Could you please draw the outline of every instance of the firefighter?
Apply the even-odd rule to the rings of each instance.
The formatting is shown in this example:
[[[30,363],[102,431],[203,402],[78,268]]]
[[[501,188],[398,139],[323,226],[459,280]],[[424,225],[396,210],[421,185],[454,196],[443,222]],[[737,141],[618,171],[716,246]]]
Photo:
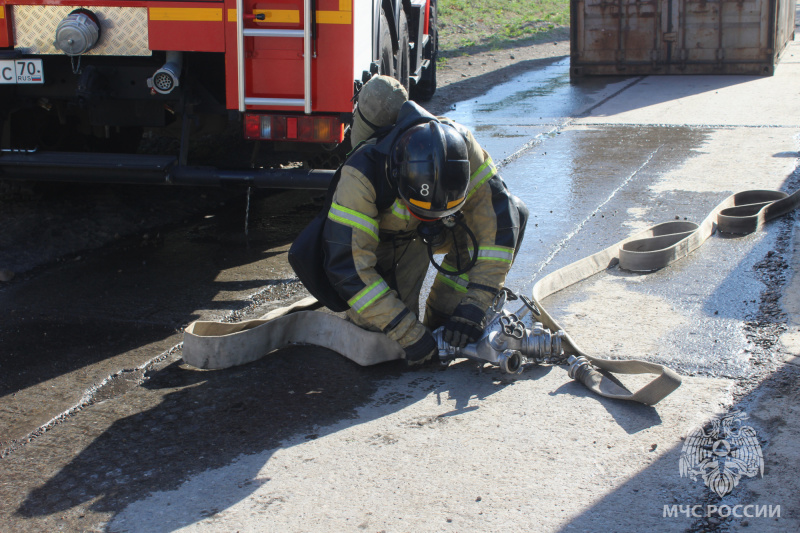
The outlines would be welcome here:
[[[523,202],[511,195],[490,158],[467,129],[445,118],[434,117],[408,99],[404,88],[393,77],[372,77],[359,95],[351,136],[355,148],[341,168],[322,232],[325,274],[336,292],[348,305],[347,318],[364,329],[382,332],[402,346],[409,365],[426,361],[438,350],[431,331],[444,325],[444,339],[452,345],[462,347],[482,336],[485,313],[501,288],[523,236],[527,212]],[[419,318],[419,295],[433,254],[445,253],[427,300],[423,323]]]

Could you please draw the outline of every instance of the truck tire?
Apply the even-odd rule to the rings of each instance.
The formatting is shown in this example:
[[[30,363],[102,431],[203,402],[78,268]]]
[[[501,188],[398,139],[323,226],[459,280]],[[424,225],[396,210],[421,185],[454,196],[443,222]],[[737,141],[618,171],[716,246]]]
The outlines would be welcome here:
[[[399,39],[397,52],[394,57],[395,71],[394,77],[405,87],[407,91],[410,89],[409,68],[409,56],[410,52],[409,43],[409,31],[406,13],[401,9],[399,18],[398,35]]]
[[[379,39],[380,55],[379,59],[380,65],[380,74],[394,77],[394,56],[392,48],[392,40],[388,22],[385,14],[383,8],[381,8],[380,18]]]
[[[438,38],[438,19],[436,3],[432,1],[430,5],[429,20],[429,32],[430,38],[422,57],[430,58],[430,63],[427,69],[423,70],[419,79],[412,89],[410,94],[413,100],[420,101],[428,101],[433,97],[436,90],[437,83],[436,74],[439,41]]]

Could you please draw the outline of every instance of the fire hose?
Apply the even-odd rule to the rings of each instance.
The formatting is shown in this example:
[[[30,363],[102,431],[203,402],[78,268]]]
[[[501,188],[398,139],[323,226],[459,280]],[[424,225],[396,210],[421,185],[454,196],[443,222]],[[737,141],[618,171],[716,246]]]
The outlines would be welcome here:
[[[483,335],[476,343],[457,349],[443,342],[441,331],[436,332],[440,361],[446,364],[456,358],[466,358],[496,365],[504,372],[519,373],[525,364],[568,363],[570,376],[602,396],[654,405],[680,386],[680,377],[671,369],[648,361],[612,359],[590,356],[578,344],[541,305],[541,301],[559,291],[612,267],[638,272],[659,270],[688,255],[716,231],[741,235],[757,231],[768,221],[793,210],[800,204],[800,190],[790,194],[777,191],[754,190],[733,194],[717,205],[701,224],[678,221],[655,225],[592,255],[546,275],[534,285],[532,299],[522,298],[526,308],[533,313],[535,321],[529,330],[520,322],[526,312],[523,308],[518,314],[505,311],[503,305],[511,291],[503,291],[504,297],[496,301],[489,311]],[[275,350],[291,344],[310,344],[329,348],[364,366],[402,358],[402,347],[382,333],[366,331],[334,315],[309,310],[322,306],[313,298],[307,298],[288,307],[277,309],[260,319],[234,323],[195,321],[184,331],[183,360],[196,368],[225,368],[254,361]],[[632,393],[613,374],[656,374],[656,379]]]

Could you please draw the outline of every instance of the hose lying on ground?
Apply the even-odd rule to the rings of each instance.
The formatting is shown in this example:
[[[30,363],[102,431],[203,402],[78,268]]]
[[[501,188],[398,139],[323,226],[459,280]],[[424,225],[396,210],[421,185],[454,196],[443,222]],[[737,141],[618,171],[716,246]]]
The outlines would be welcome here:
[[[381,333],[366,331],[334,315],[310,311],[321,306],[314,298],[307,298],[288,307],[277,309],[260,319],[236,323],[194,321],[184,330],[183,361],[198,368],[225,368],[254,361],[279,348],[292,344],[312,344],[331,349],[363,366],[403,358],[401,346]],[[533,286],[533,300],[540,311],[536,319],[555,332],[562,329],[557,322],[541,305],[542,300],[567,287],[614,266],[630,271],[647,272],[658,270],[688,255],[716,231],[737,234],[756,232],[768,221],[793,210],[800,204],[800,190],[790,194],[777,191],[752,190],[733,194],[718,204],[700,225],[690,222],[669,222],[652,226],[603,250],[546,275]],[[630,400],[653,406],[681,384],[680,377],[673,371],[661,365],[640,360],[612,360],[588,355],[566,331],[564,337],[564,352],[573,354],[577,361],[571,374],[597,394],[610,398]],[[630,392],[612,376],[615,374],[657,374],[655,379],[635,392]]]

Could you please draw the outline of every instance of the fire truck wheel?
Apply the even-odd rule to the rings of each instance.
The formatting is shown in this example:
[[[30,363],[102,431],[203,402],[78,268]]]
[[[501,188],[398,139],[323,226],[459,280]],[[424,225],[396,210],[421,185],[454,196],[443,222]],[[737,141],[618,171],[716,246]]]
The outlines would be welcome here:
[[[400,10],[400,19],[398,33],[399,39],[397,52],[394,57],[395,71],[395,77],[408,91],[410,82],[409,77],[409,35],[407,17],[404,11]]]
[[[383,9],[381,9],[380,20],[380,74],[395,77],[394,68],[394,64],[392,46],[392,41],[388,21]]]
[[[433,97],[436,90],[437,81],[436,76],[436,72],[438,56],[438,20],[436,3],[432,1],[430,6],[429,21],[429,31],[430,39],[423,53],[423,57],[431,60],[428,68],[423,70],[419,79],[410,92],[412,99],[418,101],[428,101]]]

